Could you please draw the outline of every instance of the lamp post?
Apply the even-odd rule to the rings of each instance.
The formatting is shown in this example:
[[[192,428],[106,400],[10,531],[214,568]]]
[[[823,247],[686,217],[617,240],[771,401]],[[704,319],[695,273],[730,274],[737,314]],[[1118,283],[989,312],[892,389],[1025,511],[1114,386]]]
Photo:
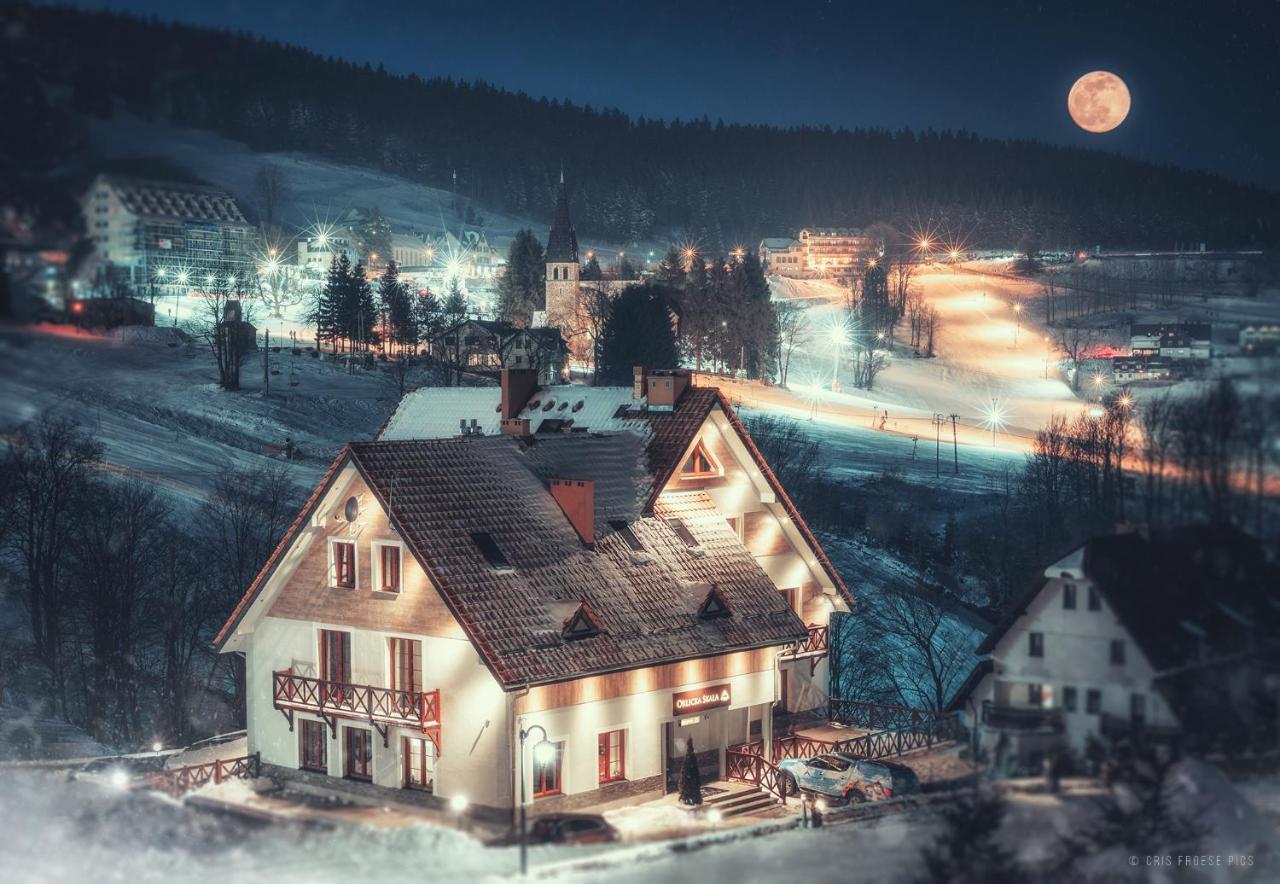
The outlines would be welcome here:
[[[533,747],[534,761],[540,764],[547,764],[554,758],[555,748],[548,738],[545,728],[536,724],[526,729],[522,728],[519,733],[520,774],[520,873],[523,878],[527,873],[527,814],[526,781],[524,763],[524,748],[526,740],[534,730],[540,732],[541,738]]]
[[[1020,304],[1014,304],[1013,309],[1016,320],[1014,336],[1014,349],[1017,350],[1018,335],[1021,321],[1022,305]]]

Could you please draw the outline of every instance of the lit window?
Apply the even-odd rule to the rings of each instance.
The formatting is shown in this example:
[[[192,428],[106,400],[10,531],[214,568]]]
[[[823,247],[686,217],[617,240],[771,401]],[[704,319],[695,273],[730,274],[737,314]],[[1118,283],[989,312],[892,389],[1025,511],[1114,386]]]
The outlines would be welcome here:
[[[539,761],[535,754],[533,769],[533,797],[537,798],[560,794],[562,790],[562,762],[564,747],[564,742],[557,742],[553,744],[553,751],[547,759]]]
[[[719,463],[709,451],[703,441],[699,439],[693,451],[684,463],[681,469],[681,479],[690,479],[712,478],[722,476],[723,472]]]
[[[330,541],[330,585],[337,588],[352,589],[356,588],[356,547],[353,542],[343,541]]]
[[[435,747],[431,741],[425,738],[407,737],[403,741],[403,759],[405,778],[405,787],[409,789],[428,791],[433,791],[435,756]]]
[[[392,691],[415,692],[420,689],[421,680],[419,676],[419,670],[422,657],[421,641],[403,638],[389,638],[390,672]]]
[[[625,779],[625,730],[615,730],[600,734],[598,740],[599,772],[599,784],[608,783]]]

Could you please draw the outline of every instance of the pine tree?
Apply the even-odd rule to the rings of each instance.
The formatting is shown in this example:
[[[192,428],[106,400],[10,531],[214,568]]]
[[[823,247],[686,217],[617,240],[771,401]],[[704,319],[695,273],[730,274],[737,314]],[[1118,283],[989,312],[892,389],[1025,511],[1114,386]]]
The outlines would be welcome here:
[[[681,254],[675,247],[671,247],[659,263],[655,275],[655,281],[664,286],[679,289],[685,286],[686,264]],[[694,255],[695,260],[701,261],[701,257]]]
[[[604,323],[595,383],[601,385],[625,385],[631,382],[634,365],[656,368],[673,368],[679,366],[679,357],[671,324],[670,306],[674,301],[674,293],[660,286],[646,283],[628,288],[611,301],[608,315]]]
[[[450,327],[466,318],[467,314],[467,303],[459,283],[456,278],[450,280],[448,292],[443,307],[443,314],[446,327]]]
[[[680,803],[689,806],[701,805],[703,801],[701,778],[693,746],[693,742],[690,738],[686,744],[686,753],[679,779],[679,797]]]
[[[440,331],[442,323],[442,308],[438,300],[428,288],[421,293],[413,302],[413,311],[414,325],[419,343],[430,343]]]
[[[532,321],[532,315],[535,310],[542,309],[545,296],[546,259],[541,244],[531,230],[521,229],[514,237],[509,248],[507,266],[498,286],[499,294],[498,312],[500,320],[519,326],[528,326]]]
[[[584,281],[600,281],[603,277],[603,273],[599,263],[594,254],[591,254],[587,262],[583,266],[580,272],[580,279]]]
[[[385,343],[403,346],[408,345],[412,346],[418,343],[417,329],[413,309],[404,285],[398,278],[398,266],[394,261],[390,261],[379,278],[378,295],[379,307],[383,320]]]
[[[325,341],[333,342],[336,353],[336,342],[342,334],[341,311],[350,273],[350,263],[345,254],[333,256],[324,286],[318,291],[308,320],[315,326],[317,348]]]
[[[364,348],[373,337],[373,328],[377,314],[371,286],[366,277],[365,268],[361,263],[357,263],[351,270],[345,282],[340,309],[340,323],[342,334],[351,342],[353,350],[357,343]]]
[[[997,838],[1005,811],[1004,799],[995,790],[979,790],[967,799],[956,801],[943,811],[944,830],[935,843],[924,851],[925,876],[918,880],[923,884],[1012,884],[1026,880],[1025,872],[1020,869],[1014,855],[999,844]]]

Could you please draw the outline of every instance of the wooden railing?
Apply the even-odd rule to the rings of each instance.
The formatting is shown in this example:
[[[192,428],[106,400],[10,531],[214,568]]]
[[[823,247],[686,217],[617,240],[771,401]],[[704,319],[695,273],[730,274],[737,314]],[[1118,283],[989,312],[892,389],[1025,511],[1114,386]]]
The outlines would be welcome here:
[[[770,794],[783,804],[786,805],[791,778],[780,771],[776,764],[768,760],[758,751],[752,751],[752,746],[762,750],[762,744],[757,743],[726,749],[726,780],[751,785]]]
[[[869,760],[895,756],[965,738],[964,728],[954,714],[932,715],[923,713],[916,722],[902,727],[891,727],[840,740],[827,740],[793,733],[774,737],[767,759],[763,742],[757,741],[733,747],[730,751],[757,756],[774,764],[790,758],[806,758],[827,753],[838,752]]]
[[[873,731],[907,727],[917,727],[940,718],[955,717],[951,714],[938,712],[933,710],[863,702],[832,697],[828,701],[828,720],[845,725]]]
[[[806,657],[817,657],[827,654],[829,646],[829,638],[828,627],[810,624],[807,628],[808,636],[805,640],[796,644],[783,653],[782,659],[796,659]]]
[[[209,783],[221,783],[230,779],[248,779],[258,776],[260,765],[260,753],[250,755],[164,770],[148,776],[147,783],[150,787],[166,793],[175,798]]]
[[[412,691],[332,681],[294,674],[290,669],[273,672],[273,704],[276,709],[306,711],[322,715],[366,720],[373,722],[415,725],[426,735],[440,728],[441,704],[439,691]]]

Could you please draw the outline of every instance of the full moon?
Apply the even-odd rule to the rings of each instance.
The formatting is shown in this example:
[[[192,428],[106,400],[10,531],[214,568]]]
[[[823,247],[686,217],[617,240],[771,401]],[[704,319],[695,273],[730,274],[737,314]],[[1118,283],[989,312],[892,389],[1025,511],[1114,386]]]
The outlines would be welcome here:
[[[1101,133],[1113,130],[1123,122],[1129,113],[1131,102],[1129,90],[1121,78],[1107,71],[1095,71],[1086,74],[1078,79],[1070,90],[1067,103],[1070,115],[1077,125],[1088,132]]]

